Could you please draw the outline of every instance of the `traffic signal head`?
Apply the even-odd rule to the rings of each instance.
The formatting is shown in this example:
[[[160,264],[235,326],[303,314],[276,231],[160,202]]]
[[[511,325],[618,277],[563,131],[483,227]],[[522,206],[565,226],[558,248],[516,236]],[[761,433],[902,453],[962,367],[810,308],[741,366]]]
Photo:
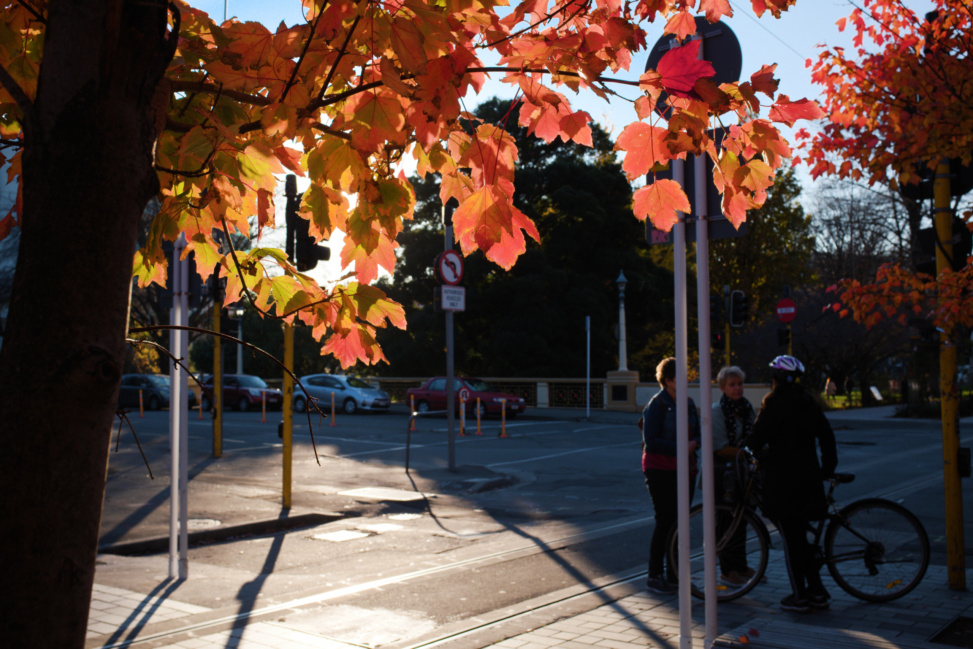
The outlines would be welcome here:
[[[743,327],[747,319],[748,313],[749,301],[747,296],[743,291],[735,290],[731,292],[729,321],[732,327],[738,328]]]
[[[322,245],[317,245],[309,233],[309,221],[298,216],[294,221],[296,267],[301,272],[306,272],[316,267],[318,261],[328,261],[330,257],[330,248]]]
[[[783,346],[787,346],[790,342],[790,329],[785,327],[783,328],[778,328],[777,332],[778,334],[778,345]]]

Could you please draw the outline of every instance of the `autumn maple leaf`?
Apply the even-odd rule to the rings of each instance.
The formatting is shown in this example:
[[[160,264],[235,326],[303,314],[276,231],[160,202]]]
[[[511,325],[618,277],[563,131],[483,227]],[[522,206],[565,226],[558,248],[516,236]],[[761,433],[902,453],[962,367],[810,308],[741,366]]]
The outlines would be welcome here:
[[[805,119],[808,120],[819,119],[827,116],[816,102],[808,99],[802,99],[792,103],[787,95],[781,95],[776,102],[771,108],[769,115],[770,120],[793,126],[797,120]]]
[[[688,213],[690,209],[690,202],[678,182],[668,179],[659,179],[650,185],[640,188],[633,196],[633,209],[635,216],[641,220],[649,218],[655,228],[668,232],[678,220],[678,212]]]
[[[478,249],[483,250],[488,259],[509,270],[518,256],[526,250],[525,232],[536,241],[540,241],[540,236],[533,222],[510,202],[509,196],[498,186],[489,185],[480,188],[462,203],[453,215],[455,234],[465,256]]]
[[[672,157],[665,143],[669,133],[668,129],[652,126],[643,122],[634,122],[623,129],[615,144],[615,150],[627,152],[623,161],[623,168],[629,180],[644,176],[656,163],[665,163]]]
[[[715,75],[715,70],[712,64],[708,61],[698,59],[700,41],[691,41],[685,45],[670,50],[661,58],[657,68],[662,84],[668,93],[677,97],[690,98],[697,80],[704,77],[711,77]]]

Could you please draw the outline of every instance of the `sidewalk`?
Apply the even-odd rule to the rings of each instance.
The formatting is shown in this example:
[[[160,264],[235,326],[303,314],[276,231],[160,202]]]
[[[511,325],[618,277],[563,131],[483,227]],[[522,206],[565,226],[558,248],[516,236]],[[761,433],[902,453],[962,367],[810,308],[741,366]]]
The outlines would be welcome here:
[[[825,582],[833,597],[831,609],[804,615],[781,612],[777,604],[789,591],[783,558],[771,555],[766,580],[746,598],[719,606],[719,646],[762,649],[870,649],[947,649],[951,646],[973,648],[973,594],[948,590],[945,566],[931,566],[920,586],[904,598],[887,604],[864,603],[844,593],[825,575]],[[265,614],[274,607],[265,605],[259,618],[230,606],[204,606],[172,597],[179,583],[154,577],[165,560],[158,556],[126,561],[126,571],[137,567],[139,574],[125,574],[123,579],[98,578],[112,574],[114,557],[100,554],[89,620],[87,648],[142,647],[193,649],[363,649],[288,623],[288,616]],[[460,627],[406,646],[386,645],[391,649],[414,649],[437,646],[452,649],[581,649],[588,646],[603,649],[680,648],[680,622],[676,596],[660,597],[644,591],[644,573],[615,575],[603,589],[593,593],[581,586],[522,603],[514,610],[498,611],[474,630],[468,630],[469,619]],[[462,474],[425,472],[422,479],[363,465],[355,465],[356,482],[389,489],[404,488],[415,491],[444,492],[494,479],[467,466]],[[255,511],[252,498],[243,509],[229,496],[212,506],[225,509],[221,519],[228,525],[276,518],[280,513],[279,503],[268,497],[266,511]],[[314,511],[339,511],[342,485],[338,476],[328,476],[334,482],[313,496],[320,505]],[[879,419],[893,415],[893,405],[859,411],[836,411],[828,414],[831,419]],[[702,647],[705,630],[703,601],[692,600],[692,646]],[[590,421],[634,425],[637,413],[592,411]],[[207,589],[235,578],[222,573],[203,574],[194,566],[194,589]],[[541,413],[547,418],[585,421],[585,410],[552,410]],[[158,534],[142,520],[132,524],[140,529],[125,541],[139,541]],[[944,634],[949,643],[931,642],[935,635]],[[174,637],[166,632],[175,629],[190,629]],[[178,593],[190,592],[184,583]]]

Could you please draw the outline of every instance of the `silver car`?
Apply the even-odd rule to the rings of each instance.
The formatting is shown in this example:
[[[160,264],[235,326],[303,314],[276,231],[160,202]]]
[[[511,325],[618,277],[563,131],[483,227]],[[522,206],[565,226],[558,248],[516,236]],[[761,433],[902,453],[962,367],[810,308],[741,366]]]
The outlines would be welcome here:
[[[352,414],[360,410],[367,411],[388,411],[390,407],[390,396],[386,391],[379,389],[360,379],[343,375],[315,374],[299,378],[307,393],[296,384],[294,389],[293,407],[295,411],[304,412],[308,405],[309,400],[317,400],[317,407],[326,412],[330,411],[333,394],[335,407],[348,414]]]

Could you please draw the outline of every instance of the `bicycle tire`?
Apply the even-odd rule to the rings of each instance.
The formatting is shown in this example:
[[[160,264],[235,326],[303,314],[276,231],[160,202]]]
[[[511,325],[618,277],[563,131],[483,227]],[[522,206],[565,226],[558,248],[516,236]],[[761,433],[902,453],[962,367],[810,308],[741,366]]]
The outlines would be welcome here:
[[[874,498],[857,501],[843,508],[829,523],[825,538],[825,559],[832,578],[846,592],[860,599],[871,602],[887,602],[903,596],[913,590],[925,575],[930,560],[930,546],[928,537],[919,519],[903,506],[887,500]]]
[[[736,507],[719,502],[715,507],[715,518],[717,531],[717,553],[717,602],[732,601],[748,593],[759,583],[767,567],[769,552],[769,534],[763,522],[752,510],[746,509],[736,532],[720,522],[733,520]],[[700,503],[691,509],[689,521],[690,551],[690,580],[692,595],[703,599],[705,582],[703,548],[703,507]],[[671,566],[678,570],[678,530],[674,529],[669,539],[668,555]],[[747,567],[753,572],[737,572],[738,580],[733,579],[733,575],[724,574],[723,569]],[[721,533],[721,527],[726,529]]]

